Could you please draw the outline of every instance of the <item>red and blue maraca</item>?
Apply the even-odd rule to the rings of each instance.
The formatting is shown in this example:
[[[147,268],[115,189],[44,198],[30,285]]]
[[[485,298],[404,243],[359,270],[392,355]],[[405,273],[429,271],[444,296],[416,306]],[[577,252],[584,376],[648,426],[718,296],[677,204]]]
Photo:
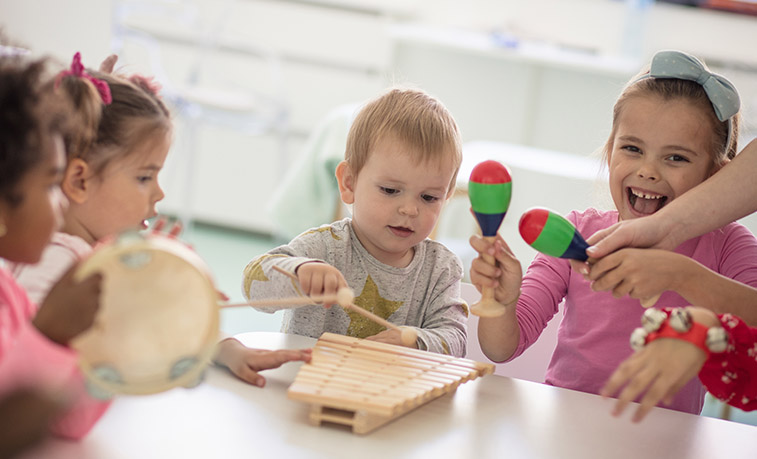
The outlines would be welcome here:
[[[559,214],[543,208],[531,208],[523,214],[519,222],[519,231],[524,240],[537,251],[550,256],[592,262],[585,251],[589,246],[573,224]],[[646,308],[653,306],[659,298],[660,294],[639,300],[642,306]]]
[[[472,208],[485,239],[493,240],[508,210],[511,198],[512,184],[511,176],[507,168],[497,161],[489,160],[478,164],[473,168],[468,185],[468,192]],[[482,297],[479,302],[471,306],[471,313],[484,317],[494,317],[504,314],[505,310],[503,306],[494,299],[494,293],[492,288],[486,287],[482,289]],[[487,254],[483,254],[483,258],[489,263],[494,265],[495,261],[493,257]]]
[[[544,208],[533,208],[526,211],[521,217],[519,223],[519,231],[523,239],[536,250],[550,256],[586,261],[588,257],[586,250],[589,246],[573,224],[559,214]]]

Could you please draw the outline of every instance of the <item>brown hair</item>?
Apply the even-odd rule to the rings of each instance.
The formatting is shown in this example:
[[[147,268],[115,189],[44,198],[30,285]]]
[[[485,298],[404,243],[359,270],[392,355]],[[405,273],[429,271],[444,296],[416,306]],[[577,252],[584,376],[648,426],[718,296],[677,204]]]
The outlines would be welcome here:
[[[79,129],[67,136],[66,141],[68,159],[80,158],[90,164],[98,174],[114,159],[124,157],[139,150],[145,142],[153,139],[155,134],[168,134],[171,130],[170,113],[156,93],[143,78],[127,78],[122,76],[87,70],[90,75],[103,81],[108,84],[112,98],[112,103],[105,105],[99,93],[92,83],[86,79],[70,75],[62,78],[59,84],[71,100],[76,112],[76,121]]]
[[[728,139],[728,120],[722,122],[718,119],[711,102],[709,98],[701,85],[694,81],[674,78],[664,78],[644,77],[648,74],[648,70],[642,72],[630,80],[621,93],[614,105],[612,127],[609,137],[603,148],[602,153],[605,163],[613,147],[613,143],[618,121],[628,100],[637,97],[656,97],[666,101],[679,100],[685,100],[701,110],[710,126],[712,135],[709,150],[712,160],[713,171],[719,169],[729,160],[734,158],[738,150],[738,137],[740,121],[740,113],[735,114],[730,120],[732,131],[730,141]]]
[[[13,206],[20,204],[23,199],[16,188],[18,184],[29,171],[49,155],[50,138],[56,134],[65,134],[67,125],[65,121],[70,113],[64,99],[57,96],[49,85],[43,84],[46,64],[44,59],[29,61],[21,57],[7,57],[0,57],[0,197]]]
[[[416,159],[418,163],[451,159],[456,167],[449,188],[453,189],[462,159],[462,149],[460,132],[451,114],[439,101],[421,90],[400,88],[393,88],[367,103],[360,111],[351,126],[346,143],[345,159],[356,177],[368,159],[370,154],[378,140],[386,136],[392,136],[411,147],[417,154]]]

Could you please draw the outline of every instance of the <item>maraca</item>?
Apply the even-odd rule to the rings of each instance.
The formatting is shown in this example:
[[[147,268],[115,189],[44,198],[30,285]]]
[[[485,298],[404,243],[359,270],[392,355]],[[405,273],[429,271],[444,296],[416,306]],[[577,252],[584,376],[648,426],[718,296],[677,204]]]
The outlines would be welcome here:
[[[544,254],[555,257],[571,259],[593,263],[594,259],[589,259],[586,250],[589,246],[573,224],[559,214],[544,208],[533,208],[526,211],[521,217],[519,223],[519,231],[523,239],[534,249]],[[642,307],[652,307],[661,295],[655,296],[641,300]]]
[[[577,230],[573,224],[559,214],[543,208],[533,208],[526,211],[521,217],[519,223],[519,231],[523,239],[532,247],[539,252],[555,257],[573,259],[585,262],[588,258],[586,251],[589,245]]]
[[[512,183],[510,174],[507,168],[497,161],[489,160],[480,163],[473,168],[468,185],[468,192],[472,208],[485,239],[493,241],[508,209],[511,199]],[[482,317],[494,317],[504,314],[506,308],[494,299],[494,290],[490,287],[483,287],[482,296],[479,302],[471,306],[471,312]],[[491,255],[483,254],[483,259],[494,266],[496,260]]]

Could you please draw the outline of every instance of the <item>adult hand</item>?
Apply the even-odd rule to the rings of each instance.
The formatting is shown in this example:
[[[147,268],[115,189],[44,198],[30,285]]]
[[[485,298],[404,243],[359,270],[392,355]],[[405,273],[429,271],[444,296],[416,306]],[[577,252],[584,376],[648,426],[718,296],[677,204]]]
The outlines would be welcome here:
[[[658,221],[655,214],[647,217],[623,221],[595,233],[586,240],[591,246],[586,250],[590,258],[601,258],[621,248],[627,247],[646,248],[657,248],[667,250],[672,250],[679,244],[663,221]]]

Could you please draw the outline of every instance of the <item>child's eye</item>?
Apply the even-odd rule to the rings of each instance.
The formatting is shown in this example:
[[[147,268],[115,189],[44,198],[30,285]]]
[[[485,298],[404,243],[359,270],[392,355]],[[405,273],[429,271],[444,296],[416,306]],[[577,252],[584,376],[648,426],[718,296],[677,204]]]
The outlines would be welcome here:
[[[426,202],[431,203],[435,202],[439,200],[439,198],[435,196],[426,194],[424,194],[420,197]]]
[[[690,162],[689,159],[683,156],[676,154],[668,156],[668,159],[674,162]]]
[[[146,183],[152,180],[154,178],[151,176],[138,176],[137,179],[139,183]]]
[[[621,149],[624,150],[635,153],[641,153],[641,150],[637,147],[633,145],[624,145],[626,146],[622,146]]]
[[[380,189],[384,194],[391,195],[397,194],[399,191],[396,189],[391,188],[387,187],[380,187]]]

